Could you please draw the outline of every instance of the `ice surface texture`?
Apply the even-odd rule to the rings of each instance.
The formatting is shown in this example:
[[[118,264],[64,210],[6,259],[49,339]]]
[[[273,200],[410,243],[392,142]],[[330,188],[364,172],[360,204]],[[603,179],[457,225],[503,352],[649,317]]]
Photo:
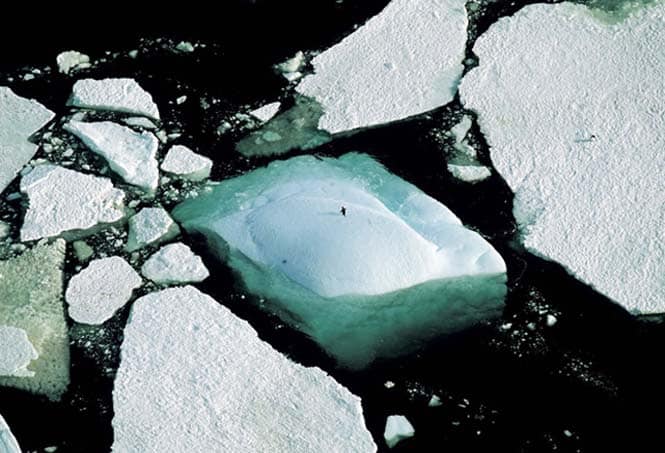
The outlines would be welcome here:
[[[391,174],[369,156],[353,153],[334,160],[304,156],[276,162],[246,175],[222,182],[210,193],[181,204],[172,214],[186,229],[203,233],[217,253],[239,272],[250,290],[275,302],[275,309],[288,320],[312,336],[342,362],[350,366],[362,366],[377,356],[393,356],[413,348],[418,340],[461,329],[501,309],[505,290],[505,265],[498,253],[478,234],[465,228],[450,210],[412,185]],[[346,207],[346,217],[340,211],[342,206]]]

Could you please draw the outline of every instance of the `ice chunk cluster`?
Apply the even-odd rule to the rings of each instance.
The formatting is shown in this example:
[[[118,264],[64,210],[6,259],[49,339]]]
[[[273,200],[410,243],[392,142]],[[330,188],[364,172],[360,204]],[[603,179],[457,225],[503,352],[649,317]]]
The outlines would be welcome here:
[[[505,265],[499,254],[480,235],[467,229],[450,210],[412,185],[391,174],[369,156],[352,153],[337,159],[321,159],[305,156],[274,162],[267,167],[221,183],[209,193],[179,205],[173,214],[187,230],[203,233],[211,246],[237,270],[250,290],[273,301],[275,310],[310,335],[342,362],[350,366],[362,366],[376,357],[391,356],[406,352],[434,334],[453,332],[494,314],[502,307],[505,290]]]

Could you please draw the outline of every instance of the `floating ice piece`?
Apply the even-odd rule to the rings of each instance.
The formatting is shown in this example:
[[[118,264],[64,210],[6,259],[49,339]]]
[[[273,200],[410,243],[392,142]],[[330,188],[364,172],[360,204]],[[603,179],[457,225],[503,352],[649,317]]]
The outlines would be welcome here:
[[[348,154],[338,159],[321,159],[305,156],[274,162],[267,167],[221,183],[208,193],[179,205],[172,214],[188,230],[204,234],[214,251],[238,271],[249,289],[267,299],[271,307],[287,320],[310,335],[345,365],[358,368],[378,357],[388,357],[411,351],[433,335],[453,332],[492,316],[502,309],[505,290],[505,265],[501,257],[480,235],[465,228],[450,210],[412,185],[389,173],[370,157],[360,154]],[[343,205],[347,215],[340,212]]]
[[[384,438],[389,448],[392,448],[403,440],[414,436],[415,430],[406,417],[399,415],[392,415],[387,418],[384,434]]]
[[[156,125],[149,119],[144,117],[130,117],[123,119],[123,122],[129,126],[138,127],[151,130],[156,129]]]
[[[447,167],[449,172],[456,178],[466,182],[475,183],[483,180],[491,176],[491,172],[489,168],[481,165],[466,165],[448,164]]]
[[[12,326],[0,325],[0,376],[32,377],[35,373],[26,369],[31,361],[36,359],[40,356],[29,339],[25,330]]]
[[[248,323],[236,317],[226,308],[191,286],[165,290],[142,297],[134,303],[122,346],[121,360],[114,386],[113,451],[170,452],[210,452],[214,451],[247,452],[269,451],[282,452],[375,452],[376,447],[364,424],[360,400],[318,368],[306,368],[291,361],[260,339]]]
[[[52,400],[59,400],[69,384],[69,342],[62,301],[63,266],[65,253],[65,242],[60,239],[49,245],[38,245],[19,256],[6,261],[0,261],[0,325],[11,326],[24,330],[39,356],[29,364],[30,371],[35,373],[33,377],[0,376],[0,386],[9,386],[45,395]]]
[[[665,2],[655,2],[617,23],[602,22],[585,6],[568,3],[527,6],[513,16],[499,21],[477,40],[474,49],[480,60],[479,66],[468,73],[461,86],[461,101],[477,112],[480,126],[490,146],[493,164],[515,193],[513,213],[519,224],[524,245],[534,253],[560,263],[580,279],[630,310],[639,313],[665,312],[665,288],[662,277],[665,273],[665,189],[665,117],[661,114],[665,99],[665,53],[660,50],[665,46]]]
[[[129,252],[142,248],[146,245],[166,241],[175,237],[181,232],[178,226],[163,208],[145,208],[129,219],[129,230],[127,246],[126,247]]]
[[[77,322],[92,325],[102,324],[113,316],[117,310],[124,306],[130,299],[133,291],[141,285],[142,279],[126,261],[120,257],[115,256],[92,261],[88,266],[70,279],[65,295],[65,299],[69,306],[68,311],[70,317]]]
[[[143,90],[135,80],[127,78],[110,78],[101,80],[88,79],[78,80],[74,86],[67,104],[71,106],[96,110],[107,110],[145,116],[158,120],[160,119],[159,111],[150,94]]]
[[[3,417],[0,414],[0,452],[5,453],[21,453],[21,450],[16,439],[10,429]]]
[[[212,160],[194,152],[185,146],[179,145],[174,145],[167,153],[160,167],[163,171],[180,176],[186,179],[194,181],[198,181],[209,178],[212,166]]]
[[[164,246],[147,260],[142,267],[141,272],[145,277],[159,284],[165,284],[199,282],[204,280],[210,275],[202,260],[199,256],[193,253],[189,247],[181,243],[176,243]]]
[[[176,45],[175,49],[178,51],[185,53],[189,53],[194,52],[195,49],[193,45],[189,42],[185,41],[181,41]]]
[[[280,102],[273,102],[256,109],[249,112],[250,115],[256,118],[262,122],[266,122],[273,118],[278,112],[280,108],[281,104]]]
[[[159,142],[155,135],[148,131],[137,132],[128,127],[107,121],[90,123],[75,121],[71,121],[62,126],[65,130],[73,134],[83,141],[93,152],[103,157],[108,162],[110,167],[128,183],[142,188],[151,191],[157,188],[159,178],[158,163],[156,158]]]
[[[75,69],[85,68],[90,66],[90,59],[88,55],[73,50],[71,51],[66,51],[59,54],[56,58],[57,65],[60,73],[67,74],[72,70]]]
[[[26,241],[55,236],[74,230],[87,230],[101,223],[111,223],[121,219],[125,216],[123,202],[125,193],[113,187],[110,179],[84,174],[47,163],[36,167],[21,179],[20,190],[29,198],[29,205],[21,230],[21,240]]]
[[[442,405],[442,402],[439,396],[433,394],[428,403],[428,407],[438,407]]]
[[[302,67],[304,63],[305,57],[304,53],[302,51],[298,51],[293,57],[275,66],[279,72],[280,71],[286,78],[290,74],[298,72]]]
[[[94,249],[84,241],[80,240],[78,241],[73,241],[72,245],[75,254],[77,258],[80,262],[84,262],[91,258],[94,254]]]
[[[3,221],[0,221],[0,241],[8,236],[9,236],[11,228],[9,224]]]
[[[462,73],[467,35],[467,17],[464,0],[392,0],[385,9],[339,43],[312,59],[315,73],[304,78],[295,89],[302,94],[315,98],[325,109],[318,126],[332,134],[399,120],[428,111],[446,104],[453,99],[458,81]]]
[[[36,153],[38,146],[28,141],[29,137],[40,129],[54,117],[54,113],[35,101],[17,96],[8,87],[0,87],[0,192],[4,191],[25,164],[29,162]]]

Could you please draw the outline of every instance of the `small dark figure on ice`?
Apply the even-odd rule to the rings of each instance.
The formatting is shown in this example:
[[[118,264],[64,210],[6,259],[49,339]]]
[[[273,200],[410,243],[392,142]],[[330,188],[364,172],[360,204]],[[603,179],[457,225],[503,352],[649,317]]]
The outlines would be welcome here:
[[[343,205],[340,210],[340,212],[343,216],[347,216],[346,215],[347,210],[346,209]]]

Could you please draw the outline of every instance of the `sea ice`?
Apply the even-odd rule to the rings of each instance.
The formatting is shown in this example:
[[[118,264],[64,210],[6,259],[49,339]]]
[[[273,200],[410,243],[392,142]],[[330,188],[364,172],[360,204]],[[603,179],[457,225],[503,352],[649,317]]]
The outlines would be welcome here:
[[[28,163],[36,153],[38,146],[29,141],[30,136],[40,129],[53,118],[55,114],[40,104],[33,100],[20,97],[14,94],[12,90],[6,87],[0,87],[0,192],[4,191],[24,165]]]
[[[130,117],[123,119],[123,122],[129,126],[142,128],[151,130],[156,129],[156,125],[149,119],[144,117]]]
[[[274,162],[267,167],[221,183],[208,193],[179,205],[172,214],[187,230],[204,234],[214,251],[240,273],[248,289],[266,298],[280,315],[314,338],[343,364],[353,367],[363,366],[377,357],[394,356],[418,348],[420,342],[437,334],[454,332],[495,314],[502,309],[505,290],[505,265],[499,254],[480,235],[467,229],[450,210],[412,185],[391,174],[370,157],[360,154],[348,154],[336,160],[305,156]]]
[[[0,376],[9,376],[32,377],[35,373],[26,369],[31,361],[37,359],[39,355],[29,339],[25,330],[16,327],[4,325],[0,325]]]
[[[45,395],[52,400],[59,400],[69,384],[69,341],[62,301],[63,267],[65,252],[65,242],[60,239],[49,245],[43,244],[38,245],[19,256],[6,261],[0,261],[0,325],[16,327],[25,331],[30,342],[39,356],[29,364],[29,371],[35,373],[33,377],[0,376],[0,386],[9,386]]]
[[[228,309],[191,286],[165,290],[142,297],[134,303],[129,322],[125,329],[120,363],[113,391],[114,411],[114,452],[211,452],[215,451],[246,452],[272,451],[279,452],[375,452],[376,447],[364,424],[360,400],[318,368],[306,368],[291,361],[260,339],[249,324],[233,315]]]
[[[392,448],[403,440],[414,436],[415,430],[406,417],[399,415],[392,415],[387,418],[384,434],[384,438],[389,448]]]
[[[101,223],[111,223],[121,219],[125,216],[123,202],[125,193],[113,187],[110,179],[84,174],[55,165],[45,164],[36,167],[21,179],[20,191],[28,195],[29,204],[21,230],[21,240],[26,241],[59,235],[64,232],[75,230],[87,230]]]
[[[144,90],[135,80],[127,78],[111,78],[100,80],[88,79],[78,80],[74,85],[67,105],[96,110],[107,110],[145,116],[158,120],[160,119],[159,111],[150,94]]]
[[[77,322],[92,325],[102,324],[113,316],[117,310],[124,306],[131,298],[133,290],[141,286],[142,280],[135,270],[121,257],[113,256],[92,261],[88,266],[70,279],[65,295],[65,299],[68,305],[68,312],[70,317]]]
[[[302,94],[316,99],[325,109],[318,126],[332,134],[399,120],[428,111],[446,104],[453,99],[463,68],[467,35],[467,15],[464,0],[392,0],[385,9],[339,43],[315,57],[312,61],[315,73],[304,78],[295,89]]]
[[[3,417],[0,414],[0,453],[21,453],[21,450],[16,439],[10,429]]]
[[[56,58],[56,62],[60,73],[67,74],[74,69],[84,68],[90,66],[90,59],[88,55],[81,53],[77,51],[66,51],[59,54]]]
[[[249,112],[249,114],[262,122],[266,122],[273,118],[278,112],[280,108],[281,104],[280,102],[273,102],[256,109]]]
[[[185,146],[179,145],[174,145],[167,153],[160,167],[163,171],[180,176],[186,179],[194,181],[199,181],[209,177],[212,167],[212,160],[194,152]]]
[[[662,113],[665,100],[665,22],[665,2],[653,2],[619,22],[609,23],[584,6],[569,3],[528,5],[512,17],[501,19],[477,40],[473,50],[479,57],[479,66],[468,73],[461,85],[461,99],[465,106],[477,112],[480,126],[490,146],[493,164],[515,193],[513,213],[519,224],[524,245],[534,253],[560,263],[580,279],[633,312],[642,313],[664,312],[665,236],[665,117]]]
[[[449,172],[456,178],[463,181],[473,183],[481,181],[491,176],[491,172],[489,168],[481,165],[468,165],[448,164],[447,167]]]
[[[158,162],[156,158],[159,142],[155,135],[148,131],[137,132],[128,127],[107,121],[90,123],[75,121],[70,121],[64,125],[63,129],[73,134],[83,141],[92,151],[106,159],[110,167],[128,183],[153,192],[157,187],[159,178]]]
[[[199,282],[204,280],[209,276],[209,272],[200,257],[192,252],[190,248],[181,242],[164,246],[150,257],[142,266],[141,273],[147,278],[158,284],[169,284],[178,283]]]
[[[129,219],[129,229],[128,240],[126,248],[130,252],[137,250],[149,244],[167,241],[177,236],[181,232],[178,226],[163,208],[154,207],[156,208],[145,208]]]

